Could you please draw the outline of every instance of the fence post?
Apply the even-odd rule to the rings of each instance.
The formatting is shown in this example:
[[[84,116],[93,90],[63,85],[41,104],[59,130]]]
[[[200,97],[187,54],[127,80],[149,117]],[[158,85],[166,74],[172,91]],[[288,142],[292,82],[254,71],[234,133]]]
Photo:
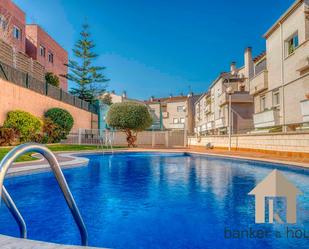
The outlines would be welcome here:
[[[45,82],[45,95],[48,96],[48,84],[49,83]]]
[[[165,145],[168,149],[169,145],[169,131],[165,131]]]
[[[78,144],[81,145],[82,139],[81,134],[82,136],[81,132],[82,134],[82,130],[80,127],[78,130]]]
[[[155,133],[152,129],[152,148],[154,148],[155,144]]]

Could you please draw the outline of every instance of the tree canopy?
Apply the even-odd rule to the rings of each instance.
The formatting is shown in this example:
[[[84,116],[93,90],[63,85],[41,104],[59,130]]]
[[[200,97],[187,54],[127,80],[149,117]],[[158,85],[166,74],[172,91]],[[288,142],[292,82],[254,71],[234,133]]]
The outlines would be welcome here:
[[[93,65],[94,61],[98,56],[94,51],[95,45],[94,41],[91,38],[91,34],[89,31],[89,24],[82,24],[82,30],[80,33],[80,39],[76,43],[74,47],[73,52],[75,59],[76,60],[70,59],[67,65],[69,69],[69,73],[64,76],[69,80],[74,82],[75,86],[71,88],[70,93],[86,101],[90,102],[94,102],[95,99],[105,91],[106,87],[106,83],[108,80],[102,72],[105,68],[104,66],[97,66]]]
[[[132,102],[125,102],[119,103],[112,104],[107,114],[106,123],[111,127],[122,131],[126,133],[127,137],[128,147],[135,147],[135,143],[137,138],[137,132],[142,131],[150,127],[152,123],[152,118],[150,114],[146,105]]]

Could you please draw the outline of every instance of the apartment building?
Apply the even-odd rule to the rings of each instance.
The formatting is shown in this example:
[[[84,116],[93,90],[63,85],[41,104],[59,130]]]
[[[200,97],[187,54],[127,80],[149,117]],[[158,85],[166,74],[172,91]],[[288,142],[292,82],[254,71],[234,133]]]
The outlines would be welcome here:
[[[195,104],[195,132],[199,134],[227,134],[229,131],[229,98],[231,98],[231,133],[243,133],[249,131],[253,126],[252,116],[253,114],[253,98],[249,93],[249,80],[248,80],[253,73],[253,65],[251,48],[247,48],[244,53],[245,65],[238,69],[235,62],[231,63],[230,72],[222,72],[211,85],[207,93],[203,94]]]
[[[254,98],[254,126],[257,130],[268,131],[274,130],[283,131],[295,130],[305,126],[309,121],[309,97],[305,96],[309,94],[309,0],[297,0],[271,27],[265,34],[266,44],[266,53],[261,55],[254,62],[254,74],[250,80],[250,93]]]
[[[51,72],[58,76],[60,80],[60,86],[63,90],[67,91],[67,80],[60,76],[67,74],[67,68],[64,64],[68,63],[68,54],[52,37],[36,24],[32,25],[26,25],[26,14],[11,0],[0,0],[0,39],[7,44],[5,51],[1,51],[2,59],[0,56],[0,61],[5,63],[33,76],[38,69],[36,68],[42,68],[39,80],[44,80],[44,74],[47,72]],[[33,60],[41,65],[33,64]]]
[[[7,43],[13,46],[16,51],[20,52],[25,53],[26,35],[25,36],[26,28],[26,22],[25,13],[16,5],[10,0],[1,0],[0,3],[0,39],[4,40]]]
[[[34,24],[30,25],[26,25],[26,53],[32,58],[38,62],[45,67],[46,72],[51,72],[58,76],[60,81],[60,86],[63,90],[67,91],[68,87],[67,79],[61,76],[66,75],[68,70],[66,65],[68,62],[68,55],[67,51],[60,46],[53,38],[38,25]]]
[[[197,100],[201,95],[195,95],[191,93],[186,96],[170,96],[166,98],[157,98],[151,97],[150,100],[144,102],[149,106],[151,111],[154,115],[158,121],[160,121],[161,125],[161,129],[170,130],[185,130],[189,133],[193,133],[195,120],[194,121],[195,112],[194,105]]]

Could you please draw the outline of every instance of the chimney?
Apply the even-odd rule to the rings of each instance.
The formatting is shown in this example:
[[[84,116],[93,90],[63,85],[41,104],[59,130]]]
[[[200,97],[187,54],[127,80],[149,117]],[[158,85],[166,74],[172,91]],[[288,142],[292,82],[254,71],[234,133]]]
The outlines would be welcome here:
[[[173,96],[171,93],[169,97],[171,99]]]
[[[154,100],[154,96],[151,96],[150,99],[151,102],[155,101]]]
[[[234,75],[235,75],[236,71],[236,62],[231,62],[230,69],[231,74]]]
[[[249,79],[253,77],[254,73],[254,65],[252,57],[252,49],[251,47],[247,47],[245,50],[244,57],[244,76]]]
[[[122,96],[123,98],[127,98],[127,95],[126,91],[123,91]]]

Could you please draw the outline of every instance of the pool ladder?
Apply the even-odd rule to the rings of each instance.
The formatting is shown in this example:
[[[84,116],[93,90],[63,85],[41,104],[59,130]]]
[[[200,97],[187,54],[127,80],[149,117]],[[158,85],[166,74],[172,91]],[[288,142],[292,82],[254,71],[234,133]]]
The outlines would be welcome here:
[[[12,165],[15,160],[20,156],[28,152],[35,152],[41,154],[48,162],[56,178],[60,188],[61,189],[67,204],[78,227],[80,232],[81,238],[81,244],[87,247],[88,243],[88,236],[86,228],[77,206],[67,183],[64,176],[59,164],[54,154],[46,147],[42,145],[34,143],[26,143],[18,146],[11,150],[3,159],[0,164],[0,193],[4,202],[15,219],[19,227],[20,233],[20,238],[27,238],[27,229],[26,224],[22,216],[11,197],[7,191],[4,185],[4,180],[8,170]]]

